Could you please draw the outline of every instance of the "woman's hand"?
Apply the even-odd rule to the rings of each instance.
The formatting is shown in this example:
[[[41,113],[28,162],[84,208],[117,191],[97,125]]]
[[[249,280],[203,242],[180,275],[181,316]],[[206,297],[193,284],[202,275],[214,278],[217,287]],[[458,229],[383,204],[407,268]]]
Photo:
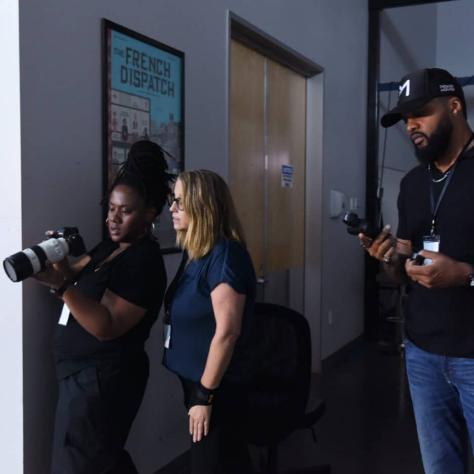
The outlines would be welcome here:
[[[41,271],[31,276],[33,278],[42,284],[51,288],[60,288],[64,283],[66,279],[61,267],[65,265],[63,262],[58,262],[58,264],[47,264],[45,268]]]
[[[212,409],[212,405],[195,405],[190,408],[188,412],[189,418],[189,431],[194,443],[201,441],[201,439],[209,433],[209,429]]]

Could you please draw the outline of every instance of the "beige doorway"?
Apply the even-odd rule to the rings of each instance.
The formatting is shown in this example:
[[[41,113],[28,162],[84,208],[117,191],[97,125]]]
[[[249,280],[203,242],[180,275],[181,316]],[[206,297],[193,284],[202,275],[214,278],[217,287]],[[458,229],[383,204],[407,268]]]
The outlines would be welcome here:
[[[258,300],[282,304],[304,313],[305,237],[306,99],[306,79],[292,70],[232,39],[230,59],[230,157],[229,182],[244,229],[259,281]]]

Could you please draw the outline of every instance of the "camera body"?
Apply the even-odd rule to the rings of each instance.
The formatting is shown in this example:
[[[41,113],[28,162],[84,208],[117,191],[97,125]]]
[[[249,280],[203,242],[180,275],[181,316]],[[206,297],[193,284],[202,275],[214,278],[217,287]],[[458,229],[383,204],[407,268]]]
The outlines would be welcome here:
[[[413,264],[416,265],[421,266],[427,264],[426,261],[425,257],[416,252],[412,254],[411,259],[413,260]]]
[[[344,214],[342,221],[347,227],[347,232],[352,235],[357,235],[361,233],[371,238],[375,238],[381,231],[381,228],[374,225],[365,219],[361,218],[355,213],[351,212],[348,212]]]
[[[82,255],[86,251],[84,243],[79,231],[76,227],[63,227],[47,234],[48,238],[36,245],[25,249],[6,258],[3,262],[4,269],[8,277],[14,282],[19,282],[41,271],[46,267],[47,263],[55,263],[60,261],[69,255],[76,257]]]
[[[370,224],[367,220],[360,218],[356,213],[348,212],[343,216],[343,221],[347,226],[347,232],[352,235],[357,235],[361,233],[373,239],[380,233],[382,229]],[[418,253],[413,253],[411,257],[410,257],[415,265],[424,265],[427,263],[425,258]]]

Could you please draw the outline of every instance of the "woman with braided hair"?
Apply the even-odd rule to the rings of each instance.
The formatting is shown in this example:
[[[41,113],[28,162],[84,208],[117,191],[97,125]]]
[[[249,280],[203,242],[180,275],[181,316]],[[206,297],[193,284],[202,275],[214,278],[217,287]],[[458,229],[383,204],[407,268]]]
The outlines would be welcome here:
[[[166,173],[167,165],[161,148],[153,142],[143,140],[135,143],[112,185],[108,197],[107,225],[109,236],[73,266],[64,261],[36,275],[37,279],[48,286],[65,304],[55,335],[55,355],[59,387],[59,397],[56,414],[51,474],[129,474],[137,471],[124,445],[142,400],[148,377],[148,358],[144,350],[144,344],[157,317],[166,286],[166,275],[159,245],[151,233],[152,223],[161,212],[169,193],[170,176]]]

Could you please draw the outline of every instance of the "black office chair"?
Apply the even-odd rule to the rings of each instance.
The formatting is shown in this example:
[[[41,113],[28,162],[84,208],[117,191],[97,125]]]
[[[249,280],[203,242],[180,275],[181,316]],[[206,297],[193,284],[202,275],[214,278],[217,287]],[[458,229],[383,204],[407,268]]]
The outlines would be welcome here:
[[[311,377],[311,345],[309,325],[303,315],[286,307],[267,303],[257,303],[255,309],[257,341],[257,355],[255,373],[249,394],[249,443],[267,448],[266,474],[278,474],[278,445],[295,430],[306,428],[311,430],[315,441],[313,426],[324,415],[325,403],[322,399],[308,405]],[[287,474],[329,474],[331,470],[329,464],[315,467],[297,470],[286,471]]]

